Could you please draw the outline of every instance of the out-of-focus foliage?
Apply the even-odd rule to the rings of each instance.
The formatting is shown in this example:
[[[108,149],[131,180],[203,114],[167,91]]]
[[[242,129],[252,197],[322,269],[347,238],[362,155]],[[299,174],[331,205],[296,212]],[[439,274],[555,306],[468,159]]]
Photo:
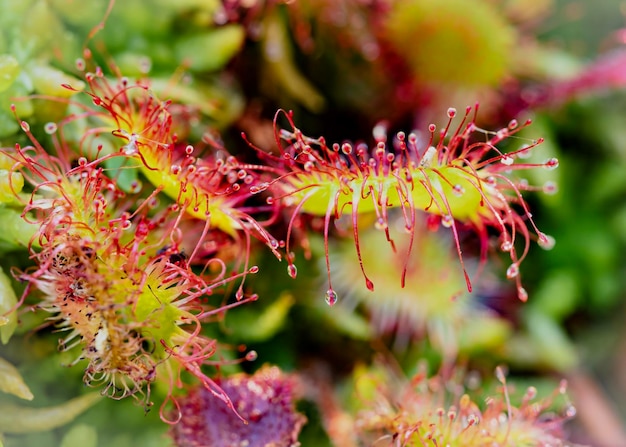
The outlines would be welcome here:
[[[201,203],[214,214],[204,225],[194,207],[181,211],[173,232],[150,248],[176,269],[220,278],[220,269],[239,274],[258,264],[259,274],[224,279],[224,290],[210,290],[197,307],[220,301],[225,310],[201,314],[212,324],[188,325],[192,334],[227,346],[202,367],[205,377],[254,388],[250,396],[272,394],[271,387],[255,386],[254,372],[271,363],[289,373],[297,405],[289,442],[307,418],[299,438],[303,445],[363,446],[378,436],[406,435],[406,446],[429,434],[419,427],[444,405],[455,404],[454,423],[483,415],[500,423],[529,422],[528,434],[544,421],[532,407],[559,386],[555,376],[594,377],[606,393],[603,401],[620,424],[626,422],[626,364],[616,352],[625,352],[626,228],[626,68],[623,2],[484,0],[183,0],[127,0],[88,2],[73,0],[0,0],[0,291],[0,446],[173,446],[157,409],[127,400],[100,399],[81,384],[87,361],[57,347],[62,335],[40,303],[55,293],[15,280],[33,272],[37,254],[51,241],[38,226],[54,206],[31,206],[54,197],[55,189],[32,180],[50,173],[16,156],[16,144],[30,156],[44,150],[67,159],[70,171],[101,156],[103,172],[120,189],[117,206],[147,221],[179,199],[196,195],[193,183],[179,184],[176,169],[160,172],[144,154],[133,159],[132,144],[153,144],[150,125],[138,132],[131,121],[158,103],[175,118],[167,142],[193,168],[222,160],[213,172],[222,175],[232,153],[243,173],[223,176],[248,194],[240,202],[220,207],[232,190]],[[525,254],[524,239],[534,242],[519,269],[529,301],[521,304],[505,274],[512,261],[501,226],[468,225],[448,205],[464,197],[444,169],[432,170],[426,152],[445,125],[448,106],[461,109],[480,103],[471,142],[497,141],[497,151],[516,152],[515,163],[533,165],[533,169],[505,172],[509,157],[491,152],[496,177],[524,196],[529,212],[514,193],[504,202],[518,218],[514,248]],[[141,352],[159,356],[154,386],[144,402],[182,399],[188,423],[173,439],[187,439],[185,430],[204,424],[197,406],[218,403],[217,390],[191,369],[180,372],[182,387],[169,394],[177,374],[164,374],[176,349],[167,345],[166,328],[184,326],[178,313],[167,321],[156,285],[149,304],[122,310],[141,319],[127,333],[142,338]],[[420,151],[410,180],[395,173],[376,190],[350,190],[352,179],[337,172],[363,173],[402,162],[398,132],[414,133]],[[603,421],[591,410],[560,430],[541,431],[543,446],[566,437],[582,444],[618,445],[620,428],[603,431]],[[499,364],[508,364],[511,398],[521,410],[511,415],[502,393],[503,375],[489,381]],[[424,196],[435,204],[414,206],[410,192],[421,189],[448,192],[447,214],[436,193]],[[529,216],[556,243],[550,251],[538,248]],[[534,123],[502,141],[494,131],[529,118]],[[540,409],[560,413],[556,429],[574,414],[565,401]],[[100,111],[105,102],[136,106],[105,118]],[[290,109],[298,130],[273,117],[277,109]],[[89,77],[100,66],[104,88],[94,94]],[[323,302],[331,278],[338,298],[332,309]],[[311,192],[340,177],[336,195]],[[94,351],[103,351],[101,328],[90,328]],[[458,258],[467,264],[474,290],[467,292]],[[98,253],[99,269],[106,268],[113,247]],[[588,391],[575,386],[569,392],[575,406]],[[525,383],[540,384],[538,396],[524,397]],[[377,162],[375,148],[381,143],[391,158]],[[497,202],[490,192],[476,192],[477,202]],[[410,228],[407,209],[425,217]],[[558,170],[534,169],[553,159],[558,159]],[[260,297],[234,309],[243,293]],[[414,259],[406,264],[400,254],[410,245]],[[466,135],[456,120],[447,135]],[[476,178],[476,191],[485,191],[491,181]],[[241,353],[254,349],[257,361],[243,361]],[[359,200],[370,208],[369,212],[351,211]],[[369,291],[363,276],[370,271],[375,288]],[[113,85],[147,86],[141,93]],[[370,160],[357,151],[370,144]],[[138,190],[145,192],[135,204],[128,202]],[[458,222],[453,231],[444,219],[451,216]],[[452,380],[455,372],[467,372],[459,383]],[[402,390],[413,398],[403,408]],[[388,222],[401,222],[386,235]],[[128,157],[109,157],[121,149]],[[437,124],[430,142],[429,123]],[[329,153],[315,152],[327,143]],[[151,333],[144,325],[157,321]],[[533,144],[527,158],[522,148]]]

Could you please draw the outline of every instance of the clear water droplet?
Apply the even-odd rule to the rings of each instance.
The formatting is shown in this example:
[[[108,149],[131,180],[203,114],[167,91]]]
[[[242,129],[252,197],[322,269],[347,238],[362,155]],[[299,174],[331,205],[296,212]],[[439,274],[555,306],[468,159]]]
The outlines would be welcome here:
[[[259,272],[259,267],[257,266],[254,266],[250,267],[250,268],[248,272],[251,274],[255,274]]]
[[[507,268],[506,275],[508,279],[516,278],[519,274],[519,268],[518,264],[514,263]]]
[[[293,264],[289,264],[287,268],[288,272],[288,274],[290,277],[295,279],[297,276],[297,267]]]
[[[338,297],[335,291],[331,288],[332,289],[328,289],[325,296],[325,300],[327,304],[328,305],[332,307],[333,306],[337,303]]]
[[[509,240],[505,240],[501,245],[501,250],[504,252],[509,252],[512,250],[513,246],[512,242]]]

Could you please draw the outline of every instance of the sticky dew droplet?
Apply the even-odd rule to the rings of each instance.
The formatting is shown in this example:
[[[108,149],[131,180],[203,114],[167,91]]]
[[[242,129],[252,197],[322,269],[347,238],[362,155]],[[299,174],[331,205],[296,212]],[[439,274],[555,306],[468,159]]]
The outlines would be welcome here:
[[[554,247],[556,242],[554,237],[551,236],[544,233],[539,233],[538,236],[538,245],[545,250],[550,250]]]
[[[507,166],[511,166],[514,162],[514,158],[508,155],[503,155],[500,160],[501,163]]]
[[[441,222],[442,226],[446,228],[450,228],[452,227],[454,222],[454,218],[452,216],[448,215],[444,215],[443,217],[442,215]]]
[[[331,288],[329,289],[328,289],[325,295],[325,301],[327,305],[332,307],[333,306],[337,303],[338,299],[338,297],[335,291]]]
[[[379,218],[377,218],[374,225],[377,230],[384,230],[388,227],[387,226],[384,219],[381,217]]]
[[[516,155],[517,155],[518,158],[522,159],[526,159],[530,158],[531,154],[531,147],[528,145],[523,145],[518,151]]]
[[[44,129],[45,133],[51,135],[55,133],[56,133],[58,128],[56,123],[52,122],[49,122],[44,125]]]
[[[132,193],[137,193],[141,191],[142,187],[142,183],[140,180],[136,180],[131,183],[129,191]]]
[[[513,263],[508,267],[506,271],[506,275],[508,279],[512,279],[518,276],[519,274],[519,267],[517,263]]]
[[[289,264],[287,268],[289,276],[294,279],[297,277],[297,267],[293,264]]]
[[[256,194],[260,193],[264,191],[269,187],[269,183],[265,182],[256,185],[250,186],[249,190],[251,194]]]
[[[556,183],[552,181],[547,181],[543,186],[542,190],[545,194],[552,195],[556,194],[558,191],[558,187]]]
[[[495,374],[497,379],[501,384],[505,384],[506,382],[506,373],[504,369],[504,367],[499,365],[500,366],[497,366],[495,370]]]
[[[549,170],[551,170],[555,169],[559,166],[559,162],[557,158],[551,158],[544,163],[544,167]]]
[[[528,299],[528,293],[525,288],[521,287],[518,287],[517,291],[518,293],[518,299],[523,302],[526,302]]]
[[[510,240],[506,240],[502,242],[501,246],[501,250],[504,252],[509,252],[512,250],[513,246],[512,242]]]
[[[572,405],[569,405],[565,411],[565,416],[568,418],[572,418],[576,416],[577,412],[576,408]]]

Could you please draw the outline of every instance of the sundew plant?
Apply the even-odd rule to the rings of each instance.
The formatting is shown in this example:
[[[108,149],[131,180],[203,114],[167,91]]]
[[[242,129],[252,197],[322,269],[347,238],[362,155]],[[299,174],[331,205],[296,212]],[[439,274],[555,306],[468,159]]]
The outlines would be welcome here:
[[[593,12],[611,25],[601,34],[592,34],[594,15],[580,2],[543,0],[532,5],[498,0],[183,1],[145,0],[78,2],[67,0],[0,1],[0,447],[52,445],[89,447],[146,445],[167,447],[417,446],[423,447],[624,445],[624,403],[626,366],[612,350],[623,350],[625,220],[623,119],[626,62],[622,24],[608,20],[624,11],[615,0]]]

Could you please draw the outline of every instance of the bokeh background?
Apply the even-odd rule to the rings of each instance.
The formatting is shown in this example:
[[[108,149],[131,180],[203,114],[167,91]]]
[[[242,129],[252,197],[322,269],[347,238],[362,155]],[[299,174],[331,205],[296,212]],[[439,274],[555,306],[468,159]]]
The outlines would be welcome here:
[[[333,261],[346,298],[331,309],[324,303],[325,277],[322,242],[312,235],[312,260],[298,259],[298,280],[292,280],[269,252],[255,251],[255,261],[269,273],[250,280],[249,285],[262,299],[231,312],[222,323],[208,328],[209,334],[232,346],[244,344],[258,351],[258,363],[227,367],[221,372],[252,371],[265,362],[302,374],[327,397],[326,406],[306,395],[298,404],[309,420],[300,437],[303,446],[333,445],[333,432],[329,433],[329,405],[349,407],[349,382],[355,368],[383,354],[394,358],[410,376],[419,359],[427,359],[434,368],[452,355],[469,368],[488,376],[497,364],[507,364],[512,378],[550,391],[562,376],[570,380],[569,394],[579,413],[566,427],[571,441],[603,447],[626,445],[626,63],[626,2],[619,0],[543,0],[532,2],[513,0],[297,0],[293,1],[129,0],[115,2],[101,29],[97,29],[111,3],[62,0],[0,0],[0,144],[7,148],[24,139],[9,106],[16,102],[19,116],[36,127],[61,118],[66,110],[30,95],[60,95],[60,83],[77,81],[75,62],[87,44],[104,67],[114,64],[124,76],[151,78],[155,92],[200,109],[200,119],[192,125],[197,139],[209,128],[239,157],[254,159],[240,132],[266,151],[275,146],[271,119],[278,108],[293,110],[297,125],[309,136],[323,135],[330,141],[369,139],[375,124],[386,119],[391,130],[423,129],[431,122],[444,124],[446,108],[480,104],[479,125],[487,130],[505,126],[511,118],[532,119],[534,123],[508,145],[513,148],[543,136],[536,160],[557,157],[561,163],[557,171],[529,172],[528,182],[539,185],[554,181],[558,188],[549,194],[529,192],[526,196],[538,226],[557,241],[552,250],[532,249],[521,270],[530,301],[521,304],[504,276],[506,261],[493,256],[476,292],[466,299],[492,312],[479,331],[448,308],[413,301],[396,288],[397,278],[382,278],[375,298],[358,289],[351,269],[356,266],[351,240],[339,237],[332,243]],[[131,401],[103,400],[67,425],[47,431],[4,435],[4,446],[172,446],[156,410],[146,413]],[[16,335],[0,349],[0,356],[15,364],[35,396],[34,407],[58,404],[84,392],[80,367],[67,368],[73,357],[56,349],[59,335],[48,329],[35,331],[47,315],[24,311]],[[4,272],[30,264],[13,210],[5,206],[0,207],[0,264]],[[420,254],[455,267],[457,262],[449,241],[423,239]],[[386,247],[372,235],[372,258],[387,256]],[[428,271],[413,283],[428,300]],[[476,244],[469,233],[463,237],[470,253]],[[2,393],[0,404],[19,402]],[[444,292],[435,284],[432,299]],[[23,286],[12,281],[18,296]]]

